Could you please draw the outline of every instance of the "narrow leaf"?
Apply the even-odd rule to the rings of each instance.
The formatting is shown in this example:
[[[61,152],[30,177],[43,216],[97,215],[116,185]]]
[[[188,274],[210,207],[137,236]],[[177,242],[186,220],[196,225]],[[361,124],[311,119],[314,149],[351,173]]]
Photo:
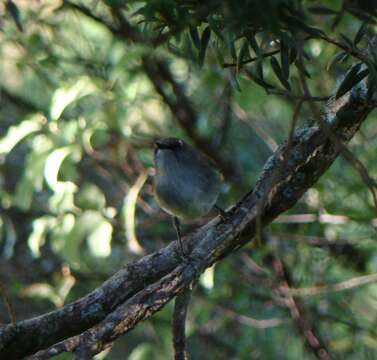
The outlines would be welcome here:
[[[263,72],[263,58],[262,53],[258,44],[253,34],[249,34],[247,37],[250,44],[255,53],[257,58],[256,63],[256,65],[258,76],[262,81],[264,77]]]
[[[250,44],[250,45],[253,49],[256,55],[259,53],[260,53],[260,48],[256,40],[254,35],[250,35],[248,36],[248,40]]]
[[[363,37],[366,33],[368,29],[368,27],[367,23],[364,22],[360,27],[353,41],[354,45],[356,45],[361,41]]]
[[[297,57],[297,50],[295,48],[291,48],[290,50],[289,59],[289,63],[292,64],[296,61]]]
[[[201,45],[200,44],[200,40],[197,28],[191,26],[189,30],[190,36],[193,43],[198,50],[200,50]]]
[[[199,60],[199,65],[202,66],[204,62],[206,52],[210,38],[211,34],[211,30],[209,26],[207,26],[203,32],[200,45]]]
[[[340,34],[340,36],[344,41],[347,46],[351,48],[353,48],[353,44],[354,45],[351,39],[349,39],[346,35],[342,34]]]
[[[359,71],[363,63],[359,63],[354,66],[351,69],[345,77],[343,81],[339,87],[336,94],[336,99],[337,99],[345,94],[364,78],[368,75],[369,71],[370,70],[366,69],[360,72]]]
[[[283,76],[282,71],[278,62],[275,57],[271,57],[270,61],[273,70],[280,81],[285,88],[290,91],[291,89],[290,85],[287,79]]]
[[[19,31],[23,32],[23,26],[21,22],[20,13],[20,12],[17,6],[12,0],[8,0],[6,3],[6,8],[9,13],[12,17]]]
[[[252,71],[248,69],[244,69],[245,72],[250,79],[263,88],[268,94],[270,89],[274,89],[275,87],[262,79],[257,75],[252,72]]]
[[[238,73],[242,66],[243,59],[247,56],[245,55],[249,55],[249,44],[247,40],[245,39],[241,47],[237,60],[237,73]]]
[[[367,23],[375,25],[376,23],[376,21],[374,17],[364,11],[359,9],[359,8],[354,7],[346,9],[350,12],[350,13],[362,21]]]
[[[219,39],[224,40],[223,34],[221,33],[221,29],[218,23],[213,17],[209,16],[208,19],[208,23],[212,31],[216,34]]]
[[[349,56],[347,52],[341,51],[337,53],[333,56],[333,57],[329,62],[326,68],[327,71],[329,71],[333,65],[334,65],[338,62],[343,62]]]
[[[283,40],[280,45],[280,55],[282,71],[282,74],[286,80],[287,79],[289,78],[290,67],[289,54],[289,48]]]

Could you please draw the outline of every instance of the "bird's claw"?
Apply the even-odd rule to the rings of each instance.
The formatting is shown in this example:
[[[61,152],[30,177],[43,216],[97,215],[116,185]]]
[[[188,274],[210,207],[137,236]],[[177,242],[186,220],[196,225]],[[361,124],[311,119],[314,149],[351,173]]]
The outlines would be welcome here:
[[[222,221],[226,221],[229,217],[229,214],[224,210],[220,207],[216,205],[214,207],[218,213],[219,216]]]

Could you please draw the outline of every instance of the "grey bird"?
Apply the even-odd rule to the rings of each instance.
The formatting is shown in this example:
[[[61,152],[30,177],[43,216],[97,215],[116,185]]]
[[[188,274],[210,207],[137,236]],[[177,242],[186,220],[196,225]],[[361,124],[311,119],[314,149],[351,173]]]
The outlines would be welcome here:
[[[216,168],[207,157],[182,140],[177,138],[162,138],[155,141],[154,160],[156,172],[154,183],[156,201],[162,209],[172,216],[174,226],[176,230],[181,252],[184,257],[185,255],[181,238],[180,225],[179,219],[195,219],[205,215],[214,207],[219,211],[222,216],[226,213],[215,205],[219,194],[222,181],[222,176]]]

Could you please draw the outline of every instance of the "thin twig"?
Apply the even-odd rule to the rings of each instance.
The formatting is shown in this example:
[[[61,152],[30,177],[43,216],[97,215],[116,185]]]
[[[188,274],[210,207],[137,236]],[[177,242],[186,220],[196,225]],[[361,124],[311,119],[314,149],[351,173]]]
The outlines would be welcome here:
[[[192,289],[191,285],[189,285],[180,293],[176,296],[172,321],[172,333],[173,337],[174,357],[175,360],[184,360],[188,359],[188,354],[186,348],[186,336],[185,332],[186,326],[186,320],[188,308],[191,299]]]
[[[315,286],[302,288],[285,288],[281,291],[291,296],[308,296],[325,294],[353,289],[353,288],[372,283],[377,282],[377,273],[372,274],[360,276],[349,279],[338,283]]]
[[[254,119],[250,118],[246,112],[239,104],[235,103],[234,103],[232,107],[234,113],[240,120],[244,122],[252,128],[257,134],[266,144],[270,149],[273,153],[278,147],[278,145],[276,141],[266,132],[259,126],[258,125]]]
[[[282,318],[260,319],[256,319],[249,316],[242,315],[230,309],[222,307],[223,306],[218,306],[218,307],[224,315],[232,319],[237,321],[241,324],[245,325],[249,327],[260,329],[264,329],[276,327],[285,323],[286,323],[289,318]]]
[[[280,53],[280,49],[277,49],[275,50],[261,54],[261,56],[262,58],[266,58],[274,55]],[[252,58],[244,60],[240,63],[243,65],[251,63],[259,59],[259,57],[252,57]],[[222,67],[225,68],[232,67],[236,67],[237,65],[237,63],[223,63]]]

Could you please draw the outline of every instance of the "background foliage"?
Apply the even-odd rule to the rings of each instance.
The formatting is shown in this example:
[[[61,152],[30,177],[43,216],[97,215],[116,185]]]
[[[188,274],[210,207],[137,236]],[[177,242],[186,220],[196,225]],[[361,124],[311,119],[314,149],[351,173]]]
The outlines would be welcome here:
[[[5,286],[17,319],[27,318],[60,306],[81,296],[98,285],[123,264],[158,249],[175,238],[168,216],[159,209],[153,199],[152,180],[152,139],[158,136],[178,136],[197,144],[199,138],[210,147],[210,152],[232,166],[223,169],[226,177],[220,202],[225,208],[235,202],[253,186],[264,163],[280,143],[288,138],[293,124],[298,126],[314,120],[325,99],[336,92],[341,96],[368,74],[373,85],[376,64],[364,61],[363,55],[375,30],[376,7],[369,1],[230,0],[190,1],[161,0],[124,2],[119,0],[75,2],[18,0],[1,4],[0,53],[0,151],[1,281]],[[342,291],[327,288],[319,293],[298,294],[294,306],[276,290],[282,281],[292,288],[311,287],[339,282],[377,272],[376,213],[371,195],[359,172],[341,157],[296,206],[270,226],[263,236],[209,270],[202,277],[193,297],[188,320],[188,346],[193,359],[200,359],[204,351],[214,359],[310,359],[318,355],[306,344],[305,337],[294,315],[296,306],[317,337],[322,339],[335,359],[374,359],[377,355],[377,286],[373,284]],[[167,307],[116,343],[112,351],[100,355],[109,359],[166,359],[172,355],[170,329],[171,307]],[[349,147],[365,166],[371,179],[377,177],[377,136],[376,117],[373,113]],[[183,127],[179,114],[169,111],[177,90],[173,84],[184,90],[184,95],[176,100],[179,109],[187,100],[196,115]],[[165,63],[174,81],[153,80],[141,59]],[[126,16],[138,32],[136,39],[112,32],[120,20],[116,13]],[[1,322],[9,322],[5,304],[1,304]],[[166,97],[162,100],[155,81],[163,85]],[[185,225],[185,233],[207,220]],[[104,23],[86,15],[85,8]]]

